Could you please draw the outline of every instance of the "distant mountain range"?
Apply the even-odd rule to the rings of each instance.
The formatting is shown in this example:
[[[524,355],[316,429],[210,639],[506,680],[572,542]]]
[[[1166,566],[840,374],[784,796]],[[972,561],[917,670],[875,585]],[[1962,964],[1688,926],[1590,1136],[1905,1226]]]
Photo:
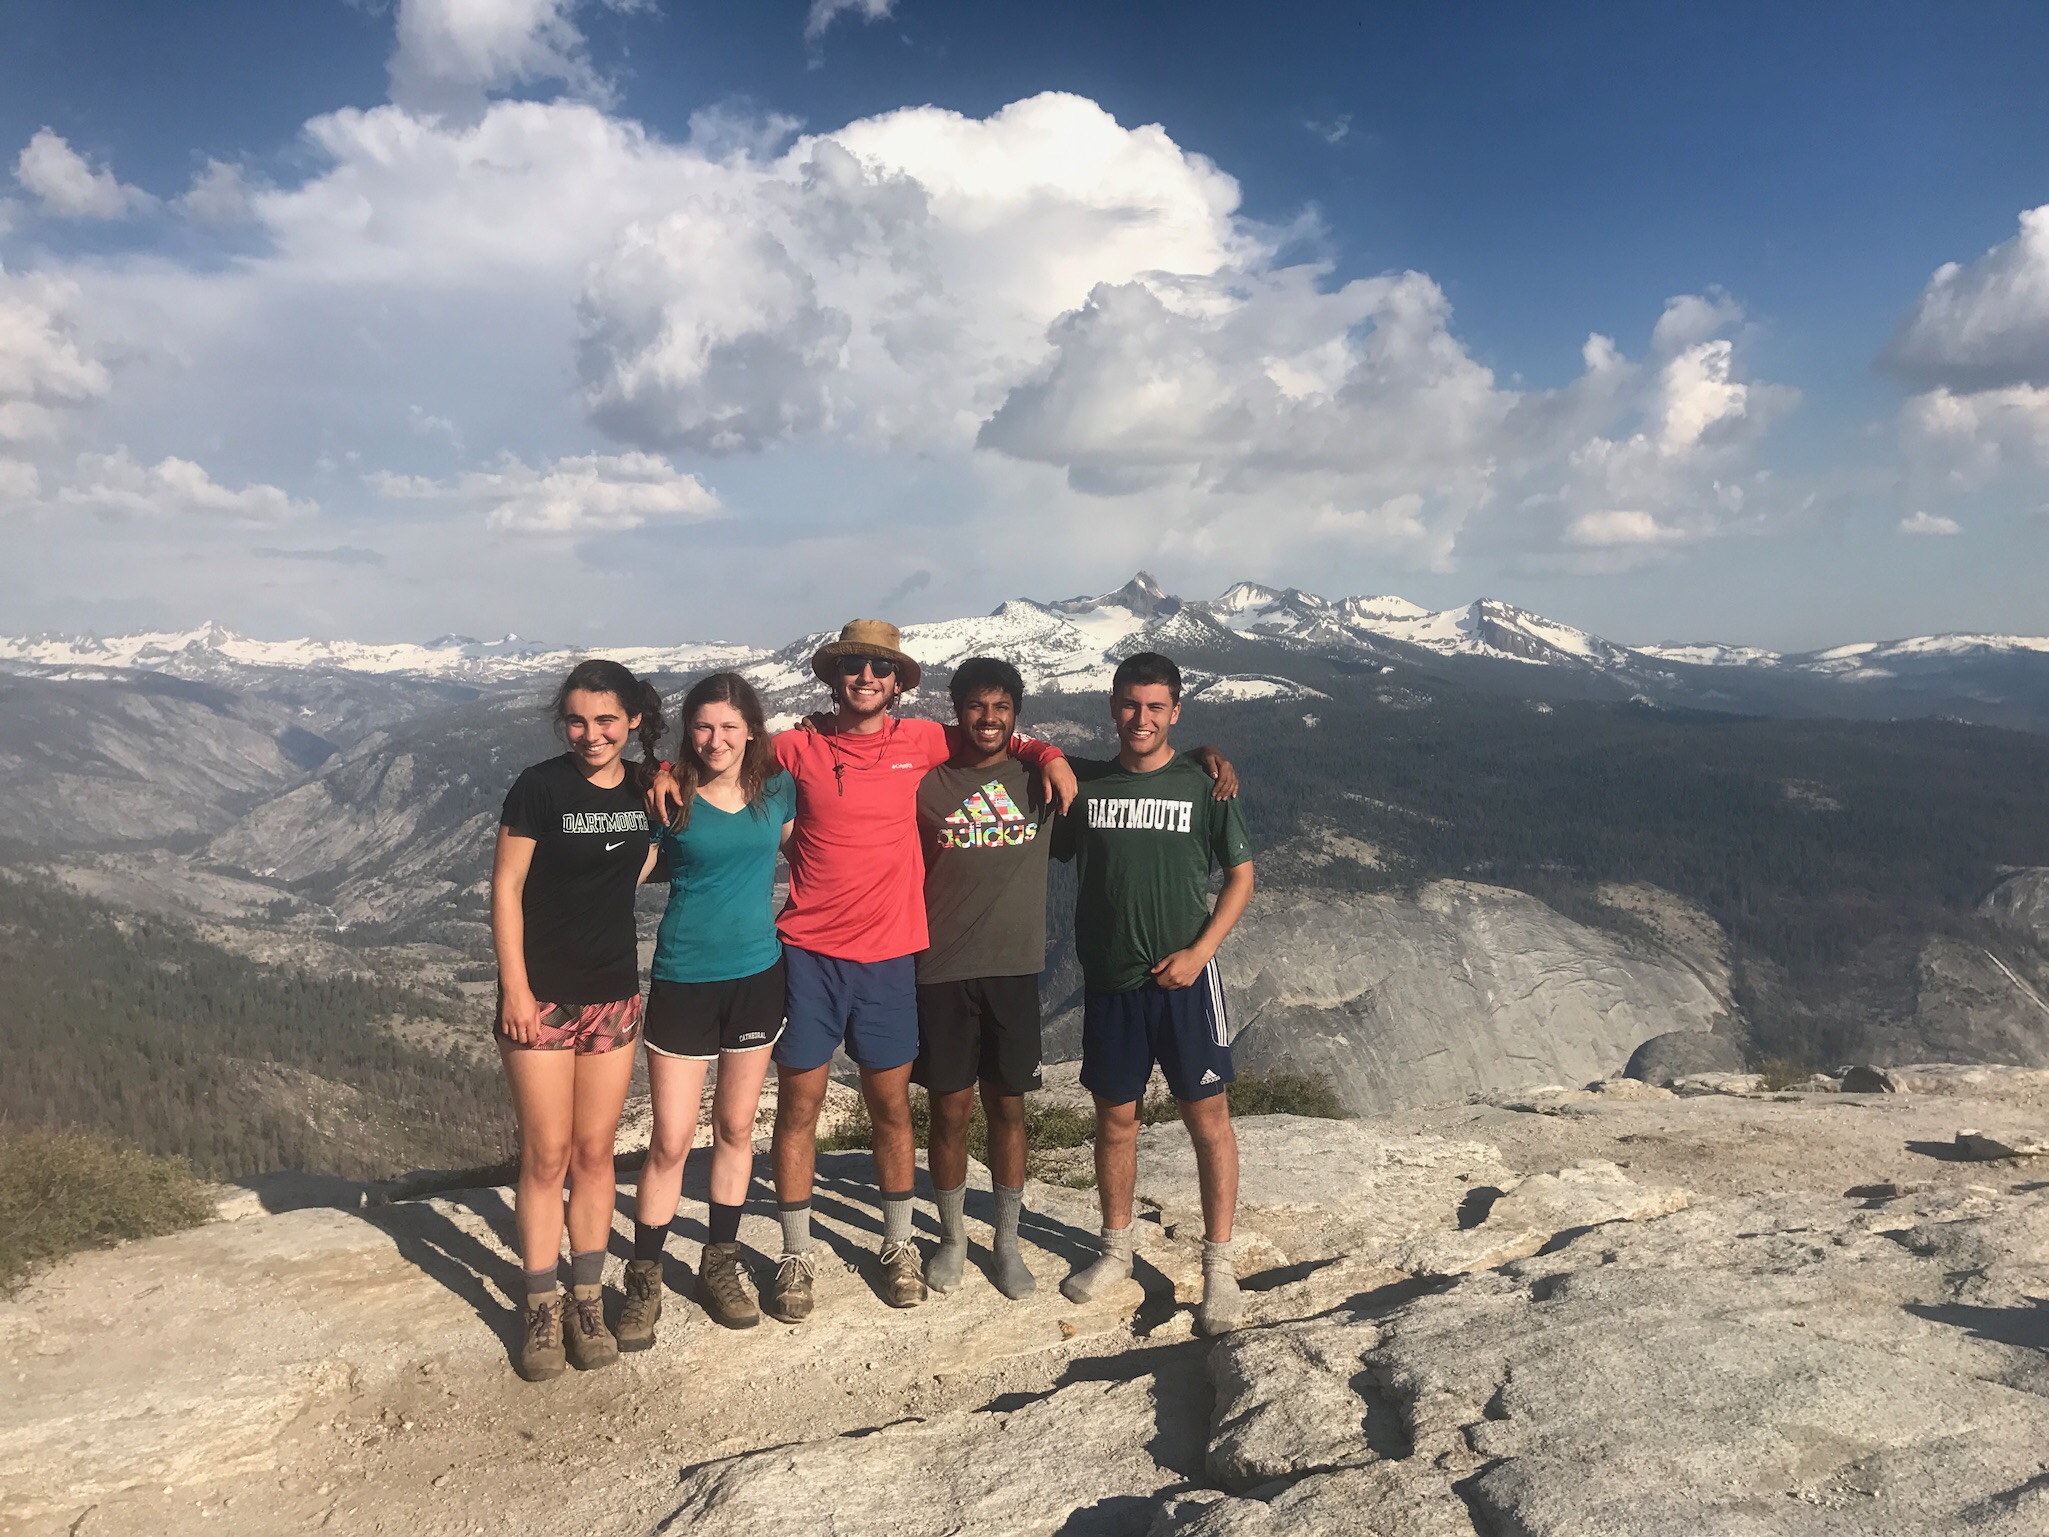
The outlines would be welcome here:
[[[1435,612],[1389,595],[1330,599],[1302,591],[1241,582],[1213,599],[1176,598],[1143,571],[1113,593],[1055,601],[1012,599],[990,614],[907,626],[906,648],[941,674],[971,654],[1001,654],[1016,663],[1035,692],[1101,692],[1120,657],[1151,648],[1190,660],[1195,695],[1219,702],[1314,696],[1328,670],[1481,667],[1466,674],[1500,690],[1542,693],[1562,685],[1659,704],[1769,713],[1944,714],[2030,727],[2049,721],[2049,637],[1958,634],[1855,643],[1795,655],[1727,644],[1622,644],[1493,598]],[[558,673],[582,652],[513,635],[489,642],[451,635],[416,645],[313,640],[259,641],[210,623],[192,630],[103,637],[46,634],[0,639],[0,665],[49,676],[95,669],[146,670],[207,682],[234,678],[251,668],[378,675],[491,687]],[[714,642],[605,649],[642,673],[689,674],[720,666],[745,668],[779,710],[816,696],[808,657],[830,634],[820,631],[774,651]]]

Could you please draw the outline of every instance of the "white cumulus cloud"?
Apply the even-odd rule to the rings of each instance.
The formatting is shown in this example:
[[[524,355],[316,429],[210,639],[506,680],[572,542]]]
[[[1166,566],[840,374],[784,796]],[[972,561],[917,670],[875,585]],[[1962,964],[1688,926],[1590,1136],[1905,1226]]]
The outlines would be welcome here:
[[[1889,361],[1915,380],[1957,388],[1981,388],[2022,383],[2049,385],[2049,204],[2021,213],[2019,233],[1968,264],[1948,263],[1938,269],[1903,324],[1890,350]]]
[[[807,42],[815,43],[841,15],[852,15],[865,22],[876,22],[887,18],[894,13],[896,0],[811,0],[804,31]]]
[[[1768,526],[1777,495],[1757,462],[1765,435],[1794,397],[1748,368],[1748,322],[1727,299],[1683,296],[1644,321],[1648,340],[1589,338],[1571,383],[1537,390],[1497,376],[1462,339],[1444,289],[1426,272],[1336,280],[1334,263],[1299,261],[1297,235],[1246,217],[1237,180],[1156,124],[1127,125],[1086,97],[1046,92],[979,117],[922,105],[799,135],[790,119],[714,111],[672,141],[611,109],[578,24],[599,0],[402,0],[391,62],[393,102],[316,116],[275,185],[211,162],[179,203],[192,222],[234,221],[234,259],[189,260],[182,247],[43,261],[44,276],[0,279],[0,437],[59,439],[68,416],[109,463],[52,494],[76,505],[260,509],[264,492],[309,510],[304,485],[320,485],[324,539],[391,550],[394,563],[461,570],[468,609],[443,615],[454,587],[415,592],[391,582],[349,590],[380,617],[414,604],[431,628],[517,621],[513,572],[549,571],[547,539],[477,539],[478,528],[586,538],[584,558],[689,558],[741,625],[782,624],[810,592],[853,582],[880,593],[927,569],[935,590],[968,574],[1014,593],[1064,586],[1083,572],[1161,560],[1188,582],[1258,571],[1355,572],[1383,559],[1439,568],[1469,557],[1613,568],[1736,528]],[[756,603],[738,597],[767,547],[788,577]],[[189,455],[144,468],[113,444],[158,443]],[[162,521],[122,529],[127,554],[172,537]],[[677,536],[711,516],[730,519],[717,542]],[[1045,536],[1016,546],[1020,518]]]
[[[71,313],[80,298],[75,283],[38,273],[10,274],[0,268],[0,442],[21,442],[57,436],[61,412],[86,405],[106,395],[111,383],[106,367],[83,348]]]
[[[1923,496],[1965,496],[1997,486],[2039,494],[2049,467],[2049,205],[2022,212],[2018,233],[1969,264],[1950,262],[1937,270],[1893,341],[1886,362],[1923,388],[1904,403],[1898,420],[1909,489]]]
[[[392,101],[408,109],[437,114],[474,115],[493,91],[558,80],[576,94],[605,100],[610,92],[591,64],[585,37],[573,18],[586,0],[399,0],[395,48],[388,64]],[[647,0],[600,0],[615,10],[639,9]]]
[[[1953,518],[1943,515],[1931,514],[1925,511],[1918,511],[1900,520],[1898,530],[1901,534],[1917,536],[1954,536],[1962,533],[1962,526]]]
[[[27,461],[0,456],[0,506],[34,502],[40,490],[40,475],[36,465]]]
[[[313,502],[293,498],[276,485],[256,483],[237,490],[219,484],[201,465],[172,455],[148,467],[133,459],[124,447],[110,453],[80,455],[76,480],[58,493],[63,503],[107,513],[139,517],[204,517],[249,524],[273,524],[311,516],[319,510]]]
[[[15,179],[38,199],[44,210],[61,218],[115,220],[152,202],[148,194],[120,182],[110,168],[93,165],[56,132],[46,126],[35,133],[16,160]]]
[[[724,510],[716,494],[695,475],[681,471],[658,454],[566,456],[544,467],[532,467],[509,453],[490,469],[470,472],[448,481],[374,471],[368,480],[379,495],[394,500],[456,498],[482,511],[492,531],[526,534],[576,535],[629,530],[656,523],[697,522],[719,517]]]
[[[251,189],[239,168],[210,157],[203,171],[196,176],[187,191],[176,200],[177,209],[203,224],[227,225],[245,222],[252,214]]]

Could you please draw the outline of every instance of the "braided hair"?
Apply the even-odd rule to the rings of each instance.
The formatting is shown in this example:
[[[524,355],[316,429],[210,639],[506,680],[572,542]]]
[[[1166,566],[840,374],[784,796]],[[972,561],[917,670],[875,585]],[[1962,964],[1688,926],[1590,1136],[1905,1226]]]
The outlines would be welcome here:
[[[594,658],[577,663],[555,693],[552,714],[558,725],[566,716],[570,694],[581,691],[613,695],[628,716],[640,719],[636,732],[642,749],[638,760],[627,760],[628,773],[636,789],[644,793],[653,781],[659,759],[659,743],[666,730],[660,693],[649,683],[636,677],[626,668],[613,660]]]

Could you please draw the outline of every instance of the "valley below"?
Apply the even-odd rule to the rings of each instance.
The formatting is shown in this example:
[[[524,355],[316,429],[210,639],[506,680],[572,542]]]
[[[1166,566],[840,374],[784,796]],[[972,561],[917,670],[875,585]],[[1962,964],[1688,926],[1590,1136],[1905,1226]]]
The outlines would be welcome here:
[[[1111,753],[1103,690],[1116,656],[1157,645],[1189,669],[1180,743],[1214,742],[1239,768],[1260,888],[1221,958],[1240,1069],[1326,1088],[1341,1119],[1246,1115],[1241,1230],[1250,1324],[1220,1343],[1193,1337],[1200,1226],[1188,1139],[1171,1120],[1142,1134],[1138,1278],[1121,1294],[1078,1308],[1054,1284],[1089,1252],[1097,1220],[1085,1145],[1035,1161],[1026,1238],[1039,1293],[1013,1305],[981,1278],[907,1313],[883,1306],[872,1269],[878,1222],[866,1153],[826,1152],[818,1211],[831,1255],[812,1322],[726,1335],[685,1300],[702,1233],[682,1222],[660,1343],[616,1368],[530,1388],[511,1373],[517,1279],[503,1162],[516,1144],[491,1037],[488,859],[500,798],[520,767],[558,750],[542,708],[562,655],[527,644],[278,648],[222,634],[0,643],[0,975],[12,985],[0,1119],[85,1128],[188,1163],[215,1183],[219,1221],[55,1263],[0,1301],[0,1534],[723,1530],[1248,1537],[1619,1533],[2037,1533],[2049,1526],[2049,1174],[2049,650],[1993,636],[1801,656],[1616,645],[1498,603],[1446,612],[1250,587],[1187,603],[1141,578],[1117,592],[910,629],[929,678],[908,709],[939,714],[950,665],[987,650],[1025,669],[1028,726],[1081,756]],[[1056,865],[1049,900],[1046,1106],[1083,1112],[1071,878]],[[804,667],[816,635],[774,652],[697,645],[631,655],[669,696],[714,664],[747,669],[783,722],[819,702]],[[744,1239],[759,1270],[776,1248],[761,1141]],[[637,1088],[620,1136],[627,1190],[647,1111]],[[968,1213],[979,1245],[990,1201],[976,1165]],[[641,896],[643,959],[663,902]]]

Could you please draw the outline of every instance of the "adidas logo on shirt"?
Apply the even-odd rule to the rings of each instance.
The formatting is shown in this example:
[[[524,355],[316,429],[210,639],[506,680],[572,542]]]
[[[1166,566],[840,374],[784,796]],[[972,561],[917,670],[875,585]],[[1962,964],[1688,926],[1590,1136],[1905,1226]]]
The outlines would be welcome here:
[[[1034,840],[1038,830],[1037,823],[1022,813],[1000,781],[990,781],[969,794],[958,809],[949,814],[939,832],[938,843],[941,848],[964,849],[1023,845]]]

